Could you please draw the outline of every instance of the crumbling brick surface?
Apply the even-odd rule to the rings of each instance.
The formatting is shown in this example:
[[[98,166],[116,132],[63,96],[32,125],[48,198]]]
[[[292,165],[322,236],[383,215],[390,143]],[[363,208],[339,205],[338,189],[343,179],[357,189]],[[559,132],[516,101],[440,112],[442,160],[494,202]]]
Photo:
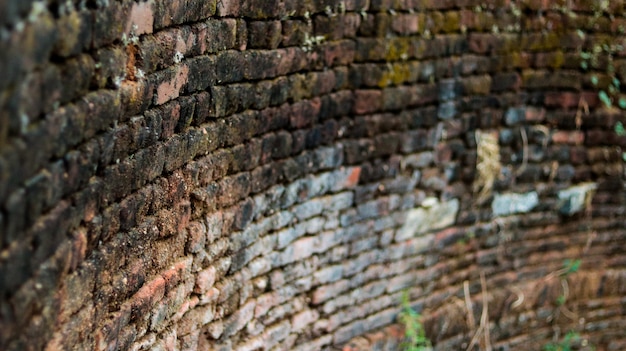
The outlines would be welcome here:
[[[482,293],[487,295],[491,346],[505,350],[539,349],[560,331],[576,330],[600,351],[626,348],[626,229],[624,153],[626,138],[615,128],[626,120],[621,109],[604,107],[593,81],[608,81],[604,61],[587,71],[581,69],[581,54],[597,43],[625,42],[623,1],[613,1],[598,14],[594,1],[424,1],[340,0],[290,1],[265,0],[32,1],[0,0],[0,350],[246,350],[397,349],[403,331],[395,324],[403,290],[422,314],[427,335],[439,350],[466,349],[481,321]],[[486,154],[499,155],[491,183],[480,178]],[[612,51],[615,78],[624,81],[625,50]],[[561,272],[565,259],[582,262],[576,272]],[[481,288],[480,275],[486,276],[486,289]]]

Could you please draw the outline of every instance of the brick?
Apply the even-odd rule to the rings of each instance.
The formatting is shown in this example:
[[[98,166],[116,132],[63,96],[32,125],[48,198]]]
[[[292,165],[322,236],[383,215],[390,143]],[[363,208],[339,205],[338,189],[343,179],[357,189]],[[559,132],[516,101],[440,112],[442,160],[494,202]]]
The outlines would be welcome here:
[[[191,222],[188,228],[188,232],[187,251],[191,253],[196,253],[200,251],[204,247],[207,234],[206,226],[200,222]]]
[[[313,293],[311,301],[315,306],[326,301],[330,298],[337,296],[349,288],[349,284],[347,280],[341,280],[334,283],[317,288]]]
[[[174,5],[167,1],[161,0],[155,0],[154,14],[154,28],[159,29],[170,26],[187,22],[196,22],[214,15],[216,11],[217,0],[202,1],[196,0],[184,0],[182,3]]]
[[[269,0],[271,1],[259,2],[253,2],[242,5],[242,12],[243,16],[252,18],[257,19],[266,19],[277,16],[277,17],[281,17],[285,14],[283,8],[278,0]]]
[[[332,336],[330,335],[327,335],[320,337],[309,342],[297,346],[294,350],[299,351],[311,351],[320,349],[329,344],[332,342]]]
[[[60,103],[65,103],[75,99],[79,96],[85,95],[89,90],[89,86],[94,75],[95,65],[90,55],[81,55],[75,58],[67,60],[61,67],[61,84],[67,88],[62,91],[59,100]],[[122,74],[120,78],[122,79],[126,76]]]
[[[153,280],[144,285],[138,292],[133,295],[131,305],[131,319],[136,319],[147,312],[154,304],[163,298],[165,290],[165,280],[159,276]]]
[[[270,236],[266,236],[256,241],[250,246],[240,250],[234,254],[231,266],[231,272],[235,272],[239,270],[246,265],[251,261],[257,257],[261,255],[265,255],[269,253],[276,245],[276,237],[272,235]]]
[[[8,24],[12,24],[20,18],[21,18],[27,14],[31,6],[31,2],[24,2],[26,3],[15,4],[7,3],[2,5],[2,11],[3,15],[0,17],[0,21],[3,25]]]
[[[126,80],[120,86],[121,99],[124,115],[124,120],[131,116],[141,114],[146,111],[152,102],[153,86],[150,81],[144,80],[135,82]]]
[[[187,66],[189,70],[188,77],[184,90],[187,92],[192,92],[205,90],[209,87],[214,84],[216,80],[215,61],[214,57],[210,56],[201,56],[187,60]]]
[[[291,154],[292,139],[291,134],[284,132],[280,132],[277,134],[269,134],[264,137],[261,143],[261,155],[260,159],[261,163],[266,163],[273,159],[279,159],[287,157]]]
[[[305,226],[296,226],[294,227],[286,228],[280,231],[276,234],[278,242],[277,247],[280,248],[284,248],[293,241],[305,234]]]
[[[281,42],[282,38],[282,30],[280,21],[253,21],[248,24],[248,43],[247,47],[253,49],[261,48],[266,49],[276,49]]]
[[[383,103],[382,108],[386,111],[400,110],[409,104],[411,97],[411,92],[408,88],[402,87],[395,88],[387,88],[383,90],[383,97],[382,95]]]
[[[216,275],[216,270],[213,266],[198,272],[194,289],[194,292],[202,295],[209,291],[210,287],[211,289],[215,283]]]
[[[56,24],[57,26],[58,39],[54,49],[54,53],[60,56],[66,57],[78,54],[82,51],[90,47],[92,38],[92,14],[88,11],[73,11],[58,19]]]
[[[217,55],[216,60],[216,67],[217,83],[229,83],[241,81],[244,76],[243,72],[240,68],[245,66],[244,55],[236,51],[225,51]]]
[[[300,71],[304,68],[309,64],[307,55],[301,48],[289,47],[290,48],[280,49],[275,51],[277,59],[275,62],[276,68],[276,74],[281,76],[293,73]]]
[[[199,36],[203,40],[202,45],[205,46],[207,53],[216,53],[220,51],[231,49],[235,49],[237,44],[237,39],[238,23],[235,19],[229,18],[225,19],[210,19],[205,22],[206,30],[205,28],[206,34]],[[205,26],[201,24],[201,29]]]
[[[584,133],[580,132],[576,132],[556,131],[551,137],[552,142],[556,144],[582,144],[585,139]]]
[[[233,16],[235,17],[240,16],[241,12],[241,8],[242,2],[239,0],[230,0],[218,2],[217,7],[217,15],[221,17],[229,16]]]
[[[127,36],[136,35],[149,34],[153,32],[154,24],[154,8],[155,4],[154,1],[147,1],[149,2],[134,3],[131,8],[129,16],[125,26],[124,32]]]
[[[254,314],[256,303],[254,300],[251,300],[234,313],[225,321],[224,326],[224,331],[222,335],[226,337],[230,336],[234,334],[243,328],[252,318]]]
[[[321,284],[331,283],[337,281],[343,277],[343,265],[335,265],[334,266],[330,266],[322,269],[314,273],[314,282]]]
[[[273,347],[281,341],[285,339],[291,332],[291,326],[288,320],[273,326],[265,330],[262,336],[264,346],[270,348],[268,347]]]
[[[178,97],[181,92],[183,87],[188,83],[189,75],[189,67],[185,64],[176,66],[166,70],[156,80],[161,82],[157,84],[155,100],[156,104],[160,105]]]
[[[309,101],[307,100],[294,104],[292,108],[292,114],[290,118],[290,124],[292,128],[301,128],[309,126],[316,123],[318,116],[320,112],[321,105],[321,101],[318,97]]]
[[[282,28],[282,42],[281,42],[283,46],[292,46],[301,45],[305,40],[307,34],[311,32],[311,25],[304,21],[294,20],[286,20],[282,22],[281,30]]]
[[[237,29],[235,48],[239,50],[246,50],[247,46],[248,38],[248,29],[247,22],[243,19],[238,19],[236,22],[236,31]]]
[[[235,217],[233,223],[233,230],[244,230],[248,225],[251,221],[254,213],[254,202],[248,198],[241,203],[236,206],[235,213]]]
[[[245,52],[244,56],[244,61],[245,59],[243,74],[244,78],[254,80],[272,78],[276,76],[276,54],[274,51],[264,50],[253,50]],[[270,82],[260,82],[258,87],[265,85],[271,87]],[[264,91],[259,91],[258,94],[261,95]],[[268,87],[263,88],[268,90]]]
[[[359,90],[355,92],[355,103],[353,108],[353,112],[357,114],[362,114],[374,112],[380,110],[382,106],[382,95],[380,91],[374,90]]]

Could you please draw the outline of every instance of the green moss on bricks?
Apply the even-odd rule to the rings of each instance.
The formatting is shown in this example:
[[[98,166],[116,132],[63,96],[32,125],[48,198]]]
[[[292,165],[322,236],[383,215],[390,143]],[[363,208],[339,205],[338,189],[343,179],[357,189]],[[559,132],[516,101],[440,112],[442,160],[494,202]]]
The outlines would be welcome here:
[[[387,42],[385,59],[389,62],[404,60],[408,59],[410,57],[411,43],[408,38],[395,38]]]
[[[408,64],[404,63],[398,63],[394,64],[390,64],[386,65],[386,69],[382,72],[382,76],[380,80],[377,85],[382,88],[391,85],[398,85],[402,84],[406,82],[410,79],[411,75],[411,68]]]

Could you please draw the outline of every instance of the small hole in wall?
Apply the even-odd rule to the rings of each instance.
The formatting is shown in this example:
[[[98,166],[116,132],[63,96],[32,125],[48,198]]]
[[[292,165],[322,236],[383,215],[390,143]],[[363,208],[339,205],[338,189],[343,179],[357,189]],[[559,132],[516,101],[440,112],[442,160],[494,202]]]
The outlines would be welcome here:
[[[48,9],[55,19],[57,19],[75,10],[72,4],[67,2],[57,1],[52,1],[52,2],[48,4]]]
[[[86,8],[93,9],[97,9],[98,7],[98,1],[96,0],[88,0],[84,2]]]
[[[37,250],[41,244],[39,239],[36,237],[31,240],[30,245],[31,252],[34,254]]]

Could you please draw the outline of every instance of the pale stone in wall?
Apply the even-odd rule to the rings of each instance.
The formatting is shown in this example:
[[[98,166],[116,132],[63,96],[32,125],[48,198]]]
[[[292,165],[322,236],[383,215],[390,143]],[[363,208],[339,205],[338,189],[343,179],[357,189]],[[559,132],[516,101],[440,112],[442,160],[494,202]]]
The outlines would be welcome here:
[[[435,200],[430,203],[426,201],[428,206],[423,206],[409,211],[407,215],[406,222],[396,235],[396,241],[405,240],[414,236],[420,235],[436,229],[442,229],[455,223],[456,218],[459,208],[459,199],[454,199],[446,202],[439,202]]]

